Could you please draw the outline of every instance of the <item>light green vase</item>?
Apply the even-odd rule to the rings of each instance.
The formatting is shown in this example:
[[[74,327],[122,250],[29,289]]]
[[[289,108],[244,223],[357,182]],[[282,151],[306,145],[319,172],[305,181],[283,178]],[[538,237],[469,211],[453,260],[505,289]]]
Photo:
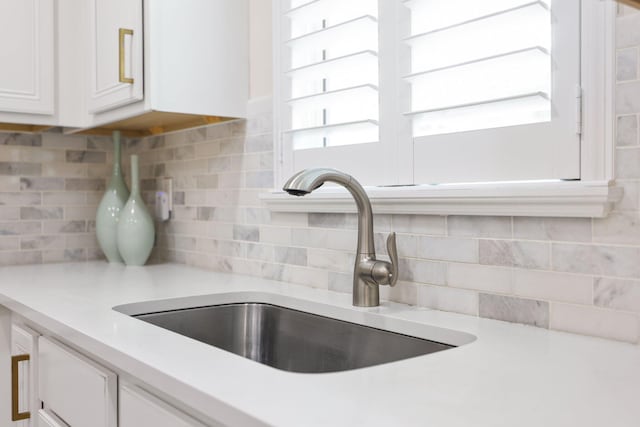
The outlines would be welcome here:
[[[131,155],[131,194],[120,214],[117,236],[118,249],[122,258],[127,265],[141,266],[145,264],[151,253],[153,247],[155,232],[153,220],[146,207],[140,194],[139,181],[138,155]]]
[[[120,213],[126,202],[129,196],[129,191],[123,178],[121,171],[121,152],[120,131],[113,131],[114,156],[114,160],[112,176],[105,193],[98,207],[96,217],[96,230],[98,242],[101,249],[110,263],[122,263],[123,261],[119,253],[117,245],[117,226]]]

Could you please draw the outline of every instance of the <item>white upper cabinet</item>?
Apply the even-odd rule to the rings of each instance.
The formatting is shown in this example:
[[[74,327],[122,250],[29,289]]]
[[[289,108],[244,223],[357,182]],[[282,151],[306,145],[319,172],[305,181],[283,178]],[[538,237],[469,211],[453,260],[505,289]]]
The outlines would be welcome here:
[[[89,0],[88,17],[90,40],[88,56],[90,63],[88,81],[88,112],[93,113],[105,111],[143,99],[143,27],[142,0]]]
[[[91,62],[88,83],[90,87],[85,128],[90,128],[91,132],[108,134],[117,128],[130,136],[142,136],[167,132],[245,116],[248,97],[248,0],[91,0],[90,14],[92,21],[87,30],[95,42],[86,48]]]
[[[44,127],[61,126],[69,133],[83,132],[110,134],[115,128],[130,136],[145,136],[245,117],[248,98],[248,0],[0,0],[0,130],[39,131]]]
[[[11,113],[25,113],[39,115],[50,115],[54,113],[54,39],[54,0],[1,0],[0,8],[0,111]]]

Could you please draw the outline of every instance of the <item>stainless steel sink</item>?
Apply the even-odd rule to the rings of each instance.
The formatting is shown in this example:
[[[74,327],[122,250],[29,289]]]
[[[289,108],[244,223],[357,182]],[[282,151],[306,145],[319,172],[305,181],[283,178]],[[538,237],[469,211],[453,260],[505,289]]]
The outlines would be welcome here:
[[[343,371],[387,363],[449,349],[454,346],[317,315],[266,303],[234,303],[133,315],[136,318],[272,367],[291,372],[316,373]]]

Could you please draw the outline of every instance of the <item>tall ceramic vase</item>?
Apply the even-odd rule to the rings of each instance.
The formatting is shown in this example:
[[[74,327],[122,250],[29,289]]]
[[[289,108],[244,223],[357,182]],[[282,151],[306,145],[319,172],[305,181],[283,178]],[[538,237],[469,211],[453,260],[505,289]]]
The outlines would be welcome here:
[[[146,207],[140,194],[139,181],[138,155],[131,155],[131,194],[129,198],[121,212],[118,224],[118,231],[117,235],[118,249],[126,265],[143,266],[149,257],[154,243],[154,237],[155,233],[153,220]]]
[[[98,207],[96,218],[96,226],[97,238],[101,249],[110,263],[123,263],[117,247],[117,226],[121,210],[124,206],[129,196],[129,191],[123,178],[121,171],[121,152],[120,131],[113,131],[114,157],[114,161],[112,175],[111,179],[104,195]]]

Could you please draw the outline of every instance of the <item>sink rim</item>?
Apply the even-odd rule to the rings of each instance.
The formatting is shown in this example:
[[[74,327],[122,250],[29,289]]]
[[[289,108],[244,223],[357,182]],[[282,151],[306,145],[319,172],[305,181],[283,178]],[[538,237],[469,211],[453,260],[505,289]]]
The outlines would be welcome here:
[[[381,330],[424,339],[453,346],[457,348],[470,344],[477,340],[476,336],[470,333],[407,319],[394,317],[392,312],[386,312],[384,304],[379,307],[369,308],[362,308],[344,305],[339,301],[329,303],[291,297],[277,293],[258,291],[239,291],[233,292],[217,293],[182,297],[140,301],[123,304],[112,307],[113,310],[129,317],[153,312],[170,311],[209,306],[214,305],[256,303],[268,304],[352,323]]]
[[[246,301],[137,314],[133,317],[164,329],[229,352],[261,364],[287,372],[314,374],[336,373],[368,368],[411,359],[457,348],[453,346],[419,337],[377,328],[269,303]],[[221,329],[207,327],[210,321],[217,325],[230,321],[229,326]],[[355,344],[361,351],[353,352]],[[277,333],[282,326],[282,335]],[[380,344],[384,348],[375,348]],[[291,356],[296,353],[303,356]]]

